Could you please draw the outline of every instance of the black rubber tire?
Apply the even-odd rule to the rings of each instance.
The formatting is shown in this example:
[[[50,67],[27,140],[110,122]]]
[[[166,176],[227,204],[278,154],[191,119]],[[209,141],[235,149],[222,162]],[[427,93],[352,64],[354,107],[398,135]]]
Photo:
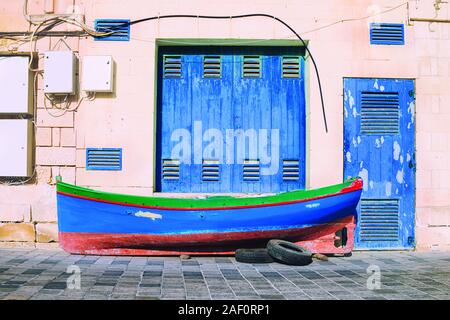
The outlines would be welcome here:
[[[292,265],[301,266],[308,265],[313,262],[312,257],[312,253],[305,249],[291,242],[282,240],[273,239],[268,242],[267,247],[268,253],[277,261],[285,264]]]
[[[257,249],[237,249],[235,252],[235,257],[236,261],[246,263],[271,263],[275,260],[269,255],[267,248],[259,248]]]

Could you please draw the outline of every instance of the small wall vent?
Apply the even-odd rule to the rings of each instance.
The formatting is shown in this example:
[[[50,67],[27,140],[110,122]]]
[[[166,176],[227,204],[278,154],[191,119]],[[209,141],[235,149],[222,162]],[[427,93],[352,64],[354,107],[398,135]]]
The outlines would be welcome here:
[[[86,170],[122,170],[122,148],[86,148]]]
[[[219,161],[217,160],[203,160],[202,169],[202,180],[205,181],[219,181],[220,173]]]
[[[204,56],[203,61],[203,77],[206,78],[220,78],[221,76],[221,57],[219,56]]]
[[[244,78],[260,78],[261,76],[261,57],[259,56],[243,56],[243,69],[242,73]]]
[[[164,66],[163,67],[164,73],[164,77],[167,78],[180,78],[182,73],[182,61],[181,56],[177,55],[165,55],[163,61]]]
[[[361,92],[361,134],[373,135],[392,134],[399,134],[399,97],[398,93],[370,92]]]
[[[283,57],[282,58],[282,77],[285,78],[299,78],[300,76],[300,59],[299,57],[291,56],[285,56]]]
[[[111,34],[105,36],[95,37],[94,39],[97,41],[130,41],[130,19],[96,19],[94,25],[96,32],[111,32]]]
[[[163,173],[162,175],[164,180],[179,180],[180,176],[180,161],[176,159],[163,159],[163,166],[162,164]]]
[[[361,199],[360,202],[361,213],[360,224],[360,231],[359,235],[361,241],[399,241],[399,199]]]
[[[244,160],[243,169],[243,180],[246,181],[259,181],[260,177],[260,164],[259,160]]]
[[[370,43],[377,45],[404,45],[405,41],[404,36],[404,24],[384,23],[370,23]]]
[[[298,181],[299,179],[299,161],[297,160],[283,160],[283,180],[286,181]]]

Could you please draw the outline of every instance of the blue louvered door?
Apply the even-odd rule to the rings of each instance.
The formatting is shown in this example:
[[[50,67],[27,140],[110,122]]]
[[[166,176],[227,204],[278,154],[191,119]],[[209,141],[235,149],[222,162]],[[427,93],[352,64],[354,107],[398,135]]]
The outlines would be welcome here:
[[[156,188],[164,192],[277,192],[304,188],[305,178],[305,106],[303,49],[296,47],[288,48],[264,47],[161,47],[159,51]],[[182,139],[189,141],[190,149],[178,153]],[[271,154],[275,148],[279,154]]]
[[[364,187],[361,200],[358,206],[358,218],[355,236],[356,247],[362,249],[398,249],[414,247],[415,175],[415,144],[414,81],[401,79],[380,79],[346,78],[344,82],[344,178],[359,176],[364,180]]]

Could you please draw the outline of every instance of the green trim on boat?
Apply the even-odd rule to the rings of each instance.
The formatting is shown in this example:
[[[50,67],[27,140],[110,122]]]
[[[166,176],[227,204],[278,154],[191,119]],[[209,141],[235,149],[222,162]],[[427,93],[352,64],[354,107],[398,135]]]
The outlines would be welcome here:
[[[153,196],[143,196],[119,194],[99,191],[73,185],[62,182],[57,182],[57,191],[78,196],[107,201],[118,202],[125,204],[162,207],[183,208],[199,208],[222,207],[246,206],[284,202],[313,198],[337,193],[344,188],[349,186],[357,178],[352,178],[343,183],[312,190],[297,190],[266,196],[232,197],[234,196],[210,196],[202,199],[194,198],[173,198]]]

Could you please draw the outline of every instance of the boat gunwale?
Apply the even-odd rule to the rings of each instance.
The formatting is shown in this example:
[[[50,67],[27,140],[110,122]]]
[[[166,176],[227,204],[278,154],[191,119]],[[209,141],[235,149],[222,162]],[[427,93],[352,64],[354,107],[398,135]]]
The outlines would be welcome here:
[[[362,181],[360,177],[351,179],[343,183],[312,190],[298,190],[285,192],[273,195],[257,197],[244,198],[240,198],[229,196],[214,196],[203,199],[152,197],[146,196],[129,195],[114,193],[104,192],[60,182],[57,185],[57,194],[80,199],[111,204],[142,208],[161,210],[188,211],[200,211],[223,210],[244,209],[286,205],[317,200],[352,192],[358,191],[362,189]],[[136,203],[151,199],[156,200],[176,202],[184,202],[183,206],[161,206]],[[220,201],[228,201],[243,203],[238,205],[229,205],[217,203]],[[77,190],[82,193],[86,193],[99,196],[97,197],[77,194]],[[103,198],[106,197],[119,198],[120,201]],[[202,207],[192,206],[192,204],[206,204]],[[63,189],[68,188],[73,192],[61,191],[61,186]],[[334,188],[340,188],[335,192],[326,192]],[[308,194],[314,194],[309,199]],[[296,197],[291,199],[290,196]],[[131,198],[132,202],[128,202]]]

